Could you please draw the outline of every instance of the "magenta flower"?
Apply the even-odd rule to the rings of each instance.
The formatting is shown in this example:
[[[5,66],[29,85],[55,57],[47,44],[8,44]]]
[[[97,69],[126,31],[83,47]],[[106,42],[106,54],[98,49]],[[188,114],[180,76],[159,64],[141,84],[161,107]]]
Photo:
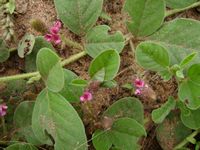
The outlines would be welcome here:
[[[87,91],[86,92],[85,91],[81,97],[80,98],[81,103],[82,102],[91,101],[93,97],[91,92]]]
[[[58,34],[60,30],[60,28],[56,27],[54,27],[54,26],[50,28],[50,33],[53,34]]]
[[[144,93],[144,91],[148,89],[148,85],[146,84],[145,83],[143,80],[137,78],[136,80],[135,78],[134,85],[136,89],[135,91],[135,95],[142,95],[140,94]]]
[[[51,42],[52,40],[52,35],[51,34],[47,34],[43,37],[47,40],[45,41]]]
[[[134,82],[134,86],[137,88],[143,88],[145,86],[145,82],[142,80],[137,78]]]
[[[60,21],[56,21],[52,27],[50,29],[50,33],[46,34],[44,37],[48,42],[52,42],[56,44],[57,44],[61,43],[61,39],[58,33],[59,33],[60,30],[62,26],[62,23]]]
[[[0,117],[2,117],[6,115],[6,113],[8,106],[5,104],[0,104]]]
[[[136,89],[135,91],[135,95],[141,95],[142,92],[141,89]]]

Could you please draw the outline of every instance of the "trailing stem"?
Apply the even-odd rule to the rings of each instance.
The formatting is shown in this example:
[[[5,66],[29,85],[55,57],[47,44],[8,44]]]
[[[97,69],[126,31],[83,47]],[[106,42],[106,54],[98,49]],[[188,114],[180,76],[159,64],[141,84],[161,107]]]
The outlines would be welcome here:
[[[40,75],[38,71],[36,72],[28,73],[16,75],[8,76],[6,77],[2,77],[0,78],[0,82],[12,81],[13,80],[23,79],[35,77]],[[70,57],[66,59],[61,62],[62,66],[64,66],[73,62],[81,58],[87,54],[85,51],[83,51],[81,52],[76,54],[71,56],[72,57]]]
[[[195,3],[194,3],[191,5],[187,7],[183,8],[170,10],[166,12],[165,17],[167,17],[174,14],[185,11],[186,10],[200,6],[200,1]]]
[[[177,150],[184,147],[185,145],[189,143],[189,140],[187,139],[194,138],[199,132],[199,130],[196,130],[187,137],[180,143],[176,146],[175,146],[174,150]]]

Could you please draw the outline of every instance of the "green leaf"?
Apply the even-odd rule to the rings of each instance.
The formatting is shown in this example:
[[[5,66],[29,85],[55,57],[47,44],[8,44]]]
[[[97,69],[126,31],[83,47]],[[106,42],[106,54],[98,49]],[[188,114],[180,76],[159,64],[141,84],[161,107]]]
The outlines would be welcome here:
[[[122,84],[122,88],[130,90],[133,90],[134,89],[133,84],[129,83],[127,83],[123,85]]]
[[[186,103],[187,107],[191,109],[198,109],[200,106],[200,86],[189,80],[184,82],[183,82],[179,85],[179,89],[178,94],[181,101]]]
[[[109,49],[113,49],[120,53],[124,47],[125,43],[125,41],[123,37],[123,34],[119,31],[118,30],[115,34],[109,35],[108,32],[110,29],[110,27],[105,25],[99,25],[90,30],[86,35],[86,43],[85,47],[86,51],[90,56],[94,58],[100,54],[100,53]]]
[[[15,0],[9,0],[9,1],[6,5],[7,8],[10,14],[13,14],[15,9]]]
[[[18,49],[16,50],[18,50],[18,54],[20,58],[24,58],[25,56],[30,54],[32,51],[35,43],[35,39],[34,35],[30,34],[26,34],[20,41],[18,45]]]
[[[176,72],[176,76],[179,78],[184,79],[184,75],[183,70],[177,70]]]
[[[6,148],[5,150],[38,150],[36,147],[31,144],[27,143],[18,143],[11,145]]]
[[[198,1],[196,0],[165,0],[168,7],[175,9],[179,8],[183,8],[188,6]]]
[[[195,20],[189,19],[175,19],[175,20],[168,22],[163,25],[161,29],[151,36],[150,35],[149,39],[161,44],[165,47],[167,48],[170,59],[170,66],[172,66],[176,64],[180,64],[183,59],[193,52],[198,52],[200,48],[199,40],[200,38],[200,29],[199,31],[200,26],[200,22]],[[198,56],[197,56],[193,59],[188,67],[193,64],[199,62],[200,57],[199,53]]]
[[[168,81],[172,78],[172,74],[167,70],[162,70],[164,71],[160,71],[159,74],[162,78],[164,81]]]
[[[117,148],[125,150],[131,150],[129,149],[139,150],[139,146],[137,143],[139,138],[135,136],[140,136],[147,135],[143,126],[133,119],[129,118],[119,118],[121,119],[117,119],[113,124],[111,129],[106,131],[98,130],[97,130],[93,136],[93,138],[95,134],[97,136],[96,140],[94,137],[93,141],[94,147],[98,150],[109,150],[112,144],[113,145]]]
[[[191,129],[195,129],[195,130],[200,128],[200,120],[199,116],[200,112],[200,109],[194,110],[192,110],[186,107],[187,111],[191,112],[187,114],[186,115],[185,111],[181,110],[181,119],[184,125],[189,128]]]
[[[181,61],[180,66],[182,68],[189,64],[197,55],[197,52],[194,52],[192,53],[187,56]]]
[[[111,129],[110,134],[111,134],[110,139],[115,147],[116,148],[120,149],[121,150],[132,150],[130,149],[136,150],[140,150],[140,146],[137,144],[138,140],[138,138],[130,135],[128,134],[123,133],[112,130]]]
[[[200,87],[200,62],[199,64],[195,64],[190,67],[188,71],[188,76],[193,83],[194,81],[194,83],[199,85]]]
[[[45,37],[39,36],[35,38],[35,43],[31,53],[25,57],[25,68],[26,72],[33,72],[37,70],[36,63],[36,58],[38,51],[42,48],[48,48],[52,50],[54,50],[54,49],[51,43],[46,41],[44,38]]]
[[[115,88],[117,86],[117,82],[114,80],[110,81],[106,81],[101,84],[101,87],[110,88]]]
[[[143,106],[141,102],[137,99],[132,97],[127,97],[119,100],[113,104],[105,111],[103,115],[108,117],[115,118],[119,118],[126,117],[134,119],[141,124],[143,124],[144,115]]]
[[[164,104],[159,108],[155,110],[153,110],[152,115],[152,119],[155,123],[159,124],[162,123],[167,116],[171,111],[172,110],[175,108],[176,104],[176,102],[173,97],[169,97],[167,102]]]
[[[76,74],[69,70],[64,69],[64,72],[65,84],[63,88],[60,92],[61,95],[70,102],[78,102],[80,101],[80,97],[82,94],[84,90],[84,87],[80,86],[78,86],[71,84],[72,81],[78,79],[78,76]]]
[[[112,142],[110,140],[109,136],[109,132],[100,130],[97,130],[93,133],[92,138],[93,140],[92,141],[94,146],[96,150],[110,150],[111,146],[112,146]]]
[[[146,36],[151,34],[157,30],[162,24],[164,20],[165,14],[165,5],[164,0],[126,0],[125,7],[125,11],[127,11],[132,20],[127,23],[127,24],[129,31],[133,33],[136,36]]]
[[[42,48],[38,53],[37,55],[36,64],[39,71],[48,88],[53,91],[56,92],[57,92],[61,91],[64,86],[64,73],[62,67],[60,63],[60,58],[58,57],[56,53],[54,53],[51,49],[47,48]]]
[[[71,81],[71,85],[83,87],[86,87],[88,85],[88,81],[86,80],[79,79],[75,79]]]
[[[70,103],[66,100],[60,94],[54,93],[50,91],[45,89],[38,96],[36,100],[35,105],[33,112],[32,123],[32,127],[34,132],[37,137],[42,143],[51,145],[52,143],[50,139],[54,138],[53,139],[55,142],[54,146],[55,150],[70,150],[78,148],[81,150],[87,150],[87,142],[83,123],[82,122],[77,113]]]
[[[49,73],[48,79],[47,80],[46,85],[48,88],[49,89],[54,92],[58,92],[61,91],[64,86],[64,74],[63,69],[59,61],[57,64],[53,66]]]
[[[158,142],[162,148],[164,150],[171,150],[178,144],[182,141],[188,136],[192,133],[192,130],[191,130],[184,126],[180,119],[179,114],[172,112],[174,113],[170,113],[166,119],[160,124],[158,126],[156,129],[156,137]]]
[[[4,39],[0,39],[0,63],[4,62],[10,57],[10,53],[8,47],[7,49],[6,43],[2,40]]]
[[[140,65],[146,69],[154,71],[162,71],[166,69],[169,65],[170,62],[167,50],[162,46],[158,44],[151,42],[143,42],[139,44],[136,49],[136,59],[139,64]]]
[[[83,35],[87,33],[92,27],[96,22],[101,13],[103,4],[103,0],[54,0],[55,5],[59,18],[61,19],[65,26],[66,26],[73,32],[79,35]]]
[[[18,131],[24,136],[27,141],[28,142],[35,145],[41,144],[40,143],[34,134],[32,130],[31,123],[32,114],[35,102],[31,101],[25,101],[21,103],[20,103],[16,109],[14,114],[14,118],[13,119],[17,128],[19,128]]]
[[[138,137],[142,136],[146,136],[146,132],[143,126],[135,120],[130,118],[122,118],[118,119],[114,122],[112,126],[112,130],[114,130],[118,132],[120,132],[133,136]]]
[[[102,11],[100,15],[100,18],[110,21],[112,21],[112,19],[110,15],[104,11]]]
[[[90,77],[94,80],[104,81],[108,81],[113,79],[116,75],[119,69],[120,63],[120,57],[118,53],[114,50],[108,50],[99,54],[91,63],[89,70]]]

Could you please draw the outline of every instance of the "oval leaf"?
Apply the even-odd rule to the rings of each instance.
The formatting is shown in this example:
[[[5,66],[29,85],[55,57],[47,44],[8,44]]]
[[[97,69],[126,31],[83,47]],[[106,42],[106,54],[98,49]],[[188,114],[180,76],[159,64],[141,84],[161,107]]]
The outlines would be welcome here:
[[[100,130],[96,130],[93,134],[92,139],[93,139],[92,141],[94,146],[96,150],[110,150],[110,149],[112,145],[112,143],[109,138],[109,132]]]
[[[105,25],[100,25],[95,27],[87,33],[86,38],[86,44],[85,48],[87,52],[90,56],[94,58],[100,54],[100,53],[109,49],[113,49],[120,53],[124,47],[125,43],[123,36],[124,35],[120,32],[119,31],[112,35],[109,35],[108,32],[110,29],[110,27]]]
[[[193,109],[198,109],[200,106],[200,86],[189,80],[184,82],[183,82],[180,84],[178,94],[181,101],[185,102],[188,108]]]
[[[79,35],[83,35],[89,31],[96,22],[101,13],[103,4],[103,0],[54,0],[55,6],[60,19],[61,19],[65,26],[69,27],[70,30],[75,33]]]
[[[167,102],[164,104],[159,108],[155,110],[153,110],[152,115],[152,120],[156,123],[158,124],[163,122],[166,117],[171,111],[172,110],[174,109],[176,105],[176,101],[173,99],[175,98],[169,97]]]
[[[90,77],[94,80],[104,81],[108,81],[113,79],[116,75],[119,69],[120,63],[120,57],[118,53],[114,50],[107,50],[98,55],[91,63],[89,70]]]
[[[51,140],[53,139],[55,143],[54,146],[55,150],[59,150],[61,149],[66,150],[70,150],[78,148],[81,150],[86,150],[87,148],[87,142],[84,127],[82,122],[77,113],[68,101],[64,99],[61,95],[52,92],[48,90],[43,90],[38,96],[36,100],[35,106],[33,112],[32,123],[32,127],[35,134],[40,141],[45,144],[52,144]]]
[[[36,63],[36,58],[38,51],[42,48],[48,48],[52,50],[54,50],[54,49],[51,43],[46,41],[44,38],[45,37],[39,36],[35,38],[35,43],[31,53],[25,57],[25,68],[26,72],[33,72],[37,70]]]
[[[39,150],[37,148],[32,145],[28,143],[16,143],[18,144],[14,144],[7,147],[6,150]]]
[[[21,40],[19,43],[18,48],[18,54],[20,58],[24,58],[25,56],[30,54],[31,53],[35,43],[35,39],[34,35],[30,34],[26,34]]]
[[[195,82],[194,83],[199,85],[200,87],[200,64],[195,64],[191,66],[188,71],[188,75],[191,81]]]
[[[63,88],[60,92],[61,95],[70,102],[78,102],[80,101],[80,97],[82,94],[84,90],[84,87],[80,86],[76,86],[70,83],[72,82],[72,81],[77,79],[79,77],[76,74],[69,70],[65,69],[64,68],[64,72],[65,84]]]
[[[189,19],[175,19],[175,20],[168,22],[163,25],[161,29],[151,36],[149,38],[154,41],[161,44],[167,48],[170,58],[170,65],[172,66],[176,64],[180,64],[183,59],[193,52],[198,52],[200,48],[199,40],[200,38],[200,29],[199,31],[200,26],[200,22],[195,20]],[[198,56],[193,59],[188,67],[193,64],[197,62],[199,62],[200,57],[199,53]]]
[[[54,92],[58,92],[61,91],[64,86],[64,74],[63,69],[59,61],[57,64],[53,66],[49,73],[48,78],[46,84],[46,85],[48,88],[49,89]]]
[[[39,71],[48,88],[53,91],[56,92],[57,92],[61,91],[64,85],[64,75],[62,67],[60,63],[60,58],[58,57],[56,53],[54,53],[51,49],[45,48],[43,48],[38,52],[36,62],[37,68]]]
[[[103,115],[108,117],[117,118],[121,118],[126,117],[135,119],[135,120],[141,124],[143,124],[144,115],[143,106],[141,102],[138,99],[130,97],[126,97],[119,100],[113,104],[105,111]]]
[[[194,110],[189,109],[187,107],[184,109],[187,109],[187,111],[188,111],[190,112],[186,114],[185,111],[186,110],[182,110],[181,111],[181,119],[184,125],[189,128],[191,129],[195,129],[196,130],[200,128],[200,120],[199,116],[200,112],[200,109]]]
[[[178,144],[188,136],[191,134],[192,130],[191,130],[184,126],[180,119],[179,114],[174,113],[170,113],[170,115],[160,124],[158,126],[156,130],[156,137],[159,143],[163,150],[171,150]]]
[[[118,119],[114,122],[112,126],[112,130],[123,133],[133,136],[138,137],[142,136],[146,136],[146,132],[143,126],[135,120],[130,118],[122,118]]]
[[[165,14],[165,5],[164,0],[126,0],[125,7],[125,9],[128,13],[132,20],[129,22],[127,24],[129,31],[130,31],[136,36],[146,36],[151,34],[157,30],[162,24],[164,20]]]
[[[16,127],[20,128],[18,129],[21,134],[26,137],[27,142],[31,143],[35,145],[36,145],[40,144],[39,140],[36,138],[32,130],[31,123],[32,114],[35,102],[31,101],[25,101],[21,103],[20,103],[16,109],[15,111],[13,120],[14,120]]]
[[[140,65],[146,69],[154,71],[162,71],[166,69],[169,64],[169,58],[167,50],[162,46],[158,44],[151,42],[143,42],[139,44],[136,49],[136,59],[139,64]]]
[[[179,8],[183,8],[188,6],[196,2],[198,0],[165,0],[168,7],[175,9]]]

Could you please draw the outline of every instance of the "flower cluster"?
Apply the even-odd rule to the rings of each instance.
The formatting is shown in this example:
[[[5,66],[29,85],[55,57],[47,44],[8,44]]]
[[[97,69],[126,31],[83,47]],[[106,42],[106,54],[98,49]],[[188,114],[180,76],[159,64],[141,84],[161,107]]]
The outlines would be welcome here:
[[[82,102],[91,101],[93,98],[92,93],[88,91],[85,91],[81,97],[80,98],[81,103]]]
[[[0,104],[0,117],[2,117],[6,115],[6,113],[8,106],[5,104]]]
[[[48,42],[52,42],[56,44],[57,44],[61,43],[61,40],[59,34],[58,34],[62,26],[62,23],[60,21],[56,21],[54,25],[50,28],[50,33],[46,34],[44,37]]]
[[[135,95],[141,95],[142,91],[146,88],[148,88],[148,85],[146,84],[145,83],[143,80],[137,78],[136,80],[135,78],[134,85],[136,89],[135,91]]]

